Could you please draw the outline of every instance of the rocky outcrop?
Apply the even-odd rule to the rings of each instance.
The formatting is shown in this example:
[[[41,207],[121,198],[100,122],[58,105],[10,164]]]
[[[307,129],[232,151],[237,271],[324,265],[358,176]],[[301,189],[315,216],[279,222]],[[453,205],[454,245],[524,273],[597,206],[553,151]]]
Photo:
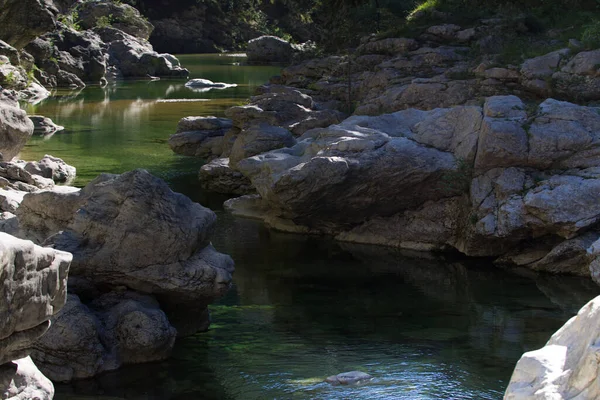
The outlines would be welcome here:
[[[49,321],[53,314],[59,311],[65,303],[66,293],[67,275],[72,256],[65,252],[37,246],[31,242],[19,239],[5,233],[0,232],[0,270],[3,284],[0,288],[0,311],[3,318],[0,330],[0,365],[24,357],[28,355],[34,342],[48,329]]]
[[[11,343],[18,343],[12,359],[28,355],[17,352],[23,347],[21,342],[26,339],[32,355],[42,371],[53,380],[60,381],[92,377],[102,372],[117,369],[122,365],[160,360],[169,357],[176,335],[185,336],[207,328],[210,322],[207,305],[223,295],[229,289],[233,267],[231,258],[216,251],[209,242],[216,218],[213,212],[170,190],[164,182],[141,170],[119,175],[102,175],[83,189],[54,186],[52,180],[41,177],[38,173],[51,173],[56,180],[62,172],[49,165],[62,160],[47,156],[39,163],[18,162],[0,164],[0,176],[5,176],[0,195],[0,230],[49,246],[43,249],[48,254],[67,254],[72,259],[69,283],[69,299],[64,309],[52,318],[52,325],[45,336],[35,341],[48,327],[47,323],[21,341],[9,336]],[[21,308],[33,318],[37,315],[26,308]],[[41,181],[50,185],[42,190],[38,187]],[[47,284],[42,294],[52,293]],[[4,325],[11,330],[10,321]]]
[[[223,143],[225,134],[232,128],[232,123],[230,119],[211,117],[186,117],[179,121],[176,133],[170,137],[168,143],[171,149],[176,153],[189,156],[196,156],[207,159],[211,159],[223,153]]]
[[[117,369],[122,365],[162,360],[170,355],[177,333],[153,297],[132,292],[110,292],[95,299],[85,306],[76,295],[70,294],[66,305],[52,320],[52,328],[36,344],[32,356],[45,375],[54,381],[66,381],[92,377],[102,372]]]
[[[0,93],[0,161],[9,161],[18,154],[25,144],[28,139],[32,136],[34,128],[33,123],[27,118],[27,114],[19,108],[19,104],[15,95],[3,89]]]
[[[35,343],[48,329],[51,317],[65,305],[66,296],[67,276],[72,256],[68,253],[38,246],[30,241],[22,240],[0,231],[0,299],[0,315],[2,319],[0,326],[0,394],[6,399],[25,400],[34,399],[51,400],[54,394],[53,384],[37,368],[29,357]]]
[[[597,342],[600,329],[600,298],[597,297],[582,308],[576,316],[572,318],[560,329],[553,335],[543,348],[525,353],[517,363],[504,397],[507,400],[532,399],[595,399],[600,397],[600,388],[597,383],[597,378],[599,373],[598,352]]]
[[[36,37],[54,29],[56,22],[54,16],[57,11],[51,2],[36,0],[1,0],[0,7],[3,11],[0,17],[0,39],[17,48],[21,49]]]
[[[180,66],[179,61],[174,57],[168,54],[159,54],[153,50],[150,44],[145,40],[135,37],[113,27],[94,28],[93,30],[77,31],[62,24],[60,29],[56,31],[37,38],[27,45],[26,49],[34,58],[36,64],[39,68],[36,72],[36,76],[45,86],[85,86],[85,82],[97,83],[118,78],[156,76],[187,77],[188,71]]]
[[[24,170],[28,172],[32,175],[37,175],[54,181],[58,183],[70,183],[76,178],[76,168],[65,163],[62,159],[50,155],[46,155],[39,161],[29,162],[25,163]]]
[[[81,27],[86,30],[105,25],[109,25],[116,29],[143,40],[147,40],[155,27],[142,16],[137,9],[128,4],[121,3],[117,3],[110,1],[88,1],[80,4],[75,8],[78,14],[78,23]]]
[[[71,252],[74,257],[70,275],[103,287],[125,286],[138,292],[155,295],[165,310],[176,304],[194,304],[192,308],[205,312],[208,304],[225,293],[230,286],[233,263],[229,257],[217,252],[210,244],[209,238],[216,218],[213,212],[170,190],[164,182],[141,170],[118,175],[102,175],[79,192],[64,193],[44,192],[26,194],[16,213],[23,235],[51,244],[55,248]],[[183,334],[190,328],[180,329],[177,325],[177,319],[169,315],[170,322]],[[205,319],[195,321],[198,327],[205,327],[209,321]]]
[[[269,226],[286,231],[334,235],[338,240],[424,250],[453,248],[471,256],[498,257],[498,263],[525,266],[532,269],[589,276],[595,255],[591,246],[598,237],[592,231],[600,216],[595,203],[598,175],[596,132],[600,131],[600,117],[595,109],[549,99],[528,113],[522,101],[514,96],[489,97],[483,106],[464,106],[426,111],[411,109],[375,117],[353,116],[336,125],[308,130],[298,137],[296,143],[252,156],[243,154],[228,166],[248,178],[261,197],[244,197],[226,204],[239,215],[261,216]],[[248,125],[263,119],[265,113],[255,112],[255,120],[249,116],[242,120]],[[235,154],[238,138],[230,153]]]
[[[202,166],[199,173],[199,177],[202,187],[207,190],[217,193],[239,195],[244,195],[256,192],[249,179],[245,177],[242,173],[230,167],[228,158],[217,158]]]

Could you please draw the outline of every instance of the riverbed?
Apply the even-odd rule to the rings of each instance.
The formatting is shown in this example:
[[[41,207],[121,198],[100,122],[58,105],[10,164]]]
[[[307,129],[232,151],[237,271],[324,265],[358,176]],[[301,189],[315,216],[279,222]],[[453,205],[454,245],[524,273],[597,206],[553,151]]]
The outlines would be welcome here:
[[[523,352],[543,346],[549,336],[600,290],[591,280],[499,270],[488,260],[464,260],[457,256],[402,252],[379,247],[340,244],[328,239],[278,233],[266,229],[259,222],[232,217],[221,209],[225,196],[201,191],[196,177],[203,160],[172,154],[166,142],[180,118],[187,116],[221,116],[228,107],[244,103],[256,88],[280,70],[276,67],[245,66],[242,58],[213,55],[181,55],[182,64],[190,69],[191,77],[238,84],[235,88],[197,92],[186,88],[182,80],[126,81],[105,88],[89,87],[79,92],[60,91],[46,101],[28,108],[28,112],[46,115],[67,129],[49,138],[35,137],[20,155],[25,160],[37,160],[49,153],[78,168],[78,177],[74,184],[81,187],[102,172],[118,173],[141,167],[166,180],[174,188],[218,213],[218,226],[212,241],[218,250],[232,255],[236,263],[235,283],[226,297],[210,307],[213,321],[210,331],[177,341],[172,358],[165,362],[128,366],[94,379],[56,386],[58,399],[501,399],[515,363]],[[330,386],[322,381],[326,376],[353,370],[366,371],[375,377],[371,383],[354,387]]]

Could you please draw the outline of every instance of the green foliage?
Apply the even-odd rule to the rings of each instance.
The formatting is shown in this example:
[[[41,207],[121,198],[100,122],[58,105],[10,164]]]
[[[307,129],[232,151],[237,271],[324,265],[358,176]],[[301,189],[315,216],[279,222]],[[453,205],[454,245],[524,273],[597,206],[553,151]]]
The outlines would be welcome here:
[[[11,86],[13,86],[17,84],[18,79],[14,71],[11,71],[6,75],[5,80],[5,84],[10,87]]]
[[[68,27],[78,31],[81,31],[82,29],[78,22],[79,18],[79,14],[75,11],[74,11],[69,14],[63,14],[58,16],[58,21],[62,23]]]
[[[106,16],[102,16],[97,19],[95,26],[98,28],[104,28],[112,26],[114,19],[112,15],[113,14]]]
[[[581,40],[586,47],[591,48],[596,48],[600,47],[600,20],[596,20],[591,23],[585,26],[581,36]]]

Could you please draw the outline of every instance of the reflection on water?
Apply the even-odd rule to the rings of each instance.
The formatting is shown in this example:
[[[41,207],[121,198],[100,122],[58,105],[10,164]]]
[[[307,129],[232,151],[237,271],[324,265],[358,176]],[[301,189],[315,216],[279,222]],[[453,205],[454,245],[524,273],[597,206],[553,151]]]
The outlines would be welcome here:
[[[404,253],[379,247],[338,244],[319,237],[305,237],[268,231],[255,221],[236,219],[219,211],[219,225],[213,241],[217,248],[232,255],[236,262],[235,286],[223,300],[211,307],[213,322],[210,332],[178,341],[172,359],[162,363],[134,366],[68,387],[59,386],[60,399],[82,399],[103,394],[101,398],[142,399],[500,399],[516,361],[523,352],[539,347],[582,305],[597,294],[599,287],[580,278],[524,277],[509,274],[486,263],[412,257]],[[356,387],[331,386],[322,382],[329,375],[356,369],[366,371],[376,377],[371,383]]]
[[[101,172],[121,172],[141,166],[166,179],[172,188],[217,211],[220,218],[214,238],[214,247],[233,256],[236,263],[235,285],[226,297],[212,307],[213,325],[209,332],[178,341],[170,361],[131,366],[90,380],[57,386],[56,399],[246,399],[500,399],[515,363],[522,352],[539,347],[582,305],[599,293],[598,286],[579,278],[511,275],[483,261],[468,262],[407,254],[378,247],[337,244],[323,238],[281,234],[267,230],[257,222],[234,218],[220,210],[225,197],[201,191],[196,176],[201,160],[174,155],[165,143],[180,118],[190,115],[222,115],[225,109],[246,99],[257,86],[279,71],[275,68],[233,66],[230,59],[214,56],[183,56],[182,61],[194,77],[239,84],[234,88],[198,93],[186,89],[183,81],[128,81],[117,86],[87,88],[78,93],[64,93],[29,109],[49,117],[67,129],[46,140],[34,139],[21,154],[26,159],[38,159],[48,152],[78,167],[78,185],[83,185]],[[371,383],[357,387],[333,387],[322,382],[326,376],[352,370],[364,370],[376,377]]]
[[[77,91],[58,91],[55,96],[39,104],[26,106],[29,114],[39,114],[52,118],[55,123],[65,126],[65,130],[48,138],[34,137],[21,153],[21,158],[29,160],[39,160],[46,154],[54,155],[77,167],[78,175],[75,185],[82,186],[102,172],[118,173],[137,168],[145,168],[165,179],[170,179],[174,175],[195,173],[201,166],[200,160],[174,155],[166,143],[170,134],[174,133],[179,119],[188,116],[222,116],[227,108],[245,102],[254,92],[257,86],[264,84],[271,76],[279,73],[279,67],[231,66],[231,61],[239,58],[210,55],[194,56],[187,55],[180,57],[182,62],[190,71],[190,77],[234,84],[238,86],[204,92],[191,90],[185,86],[185,80],[164,79],[159,81],[126,81],[104,87],[93,86]]]

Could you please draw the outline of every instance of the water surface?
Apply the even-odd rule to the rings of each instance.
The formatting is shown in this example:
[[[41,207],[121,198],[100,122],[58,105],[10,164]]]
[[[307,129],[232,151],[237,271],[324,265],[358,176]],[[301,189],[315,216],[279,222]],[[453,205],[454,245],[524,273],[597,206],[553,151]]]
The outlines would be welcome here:
[[[107,88],[89,87],[79,93],[61,93],[29,110],[48,116],[68,129],[48,139],[34,138],[22,153],[23,159],[38,159],[49,152],[78,167],[77,185],[83,185],[102,172],[118,173],[142,166],[167,180],[172,188],[217,211],[219,220],[213,243],[218,250],[232,255],[236,263],[235,283],[227,296],[211,307],[213,323],[209,332],[177,341],[172,358],[163,362],[131,366],[88,380],[57,386],[56,399],[233,399],[238,400],[271,399],[501,399],[514,365],[522,353],[542,346],[556,329],[599,292],[597,285],[579,278],[507,273],[485,260],[467,261],[424,254],[410,254],[378,247],[339,244],[325,238],[290,235],[269,231],[256,221],[235,218],[222,211],[223,197],[200,190],[195,176],[202,160],[174,155],[165,143],[180,118],[190,115],[222,115],[227,107],[244,102],[256,87],[278,72],[277,68],[233,65],[241,60],[224,56],[181,56],[192,77],[239,84],[237,88],[199,93],[183,87],[184,80],[128,81]],[[364,370],[375,377],[371,383],[355,387],[335,387],[322,382],[326,376],[352,370]],[[194,101],[161,101],[183,99]]]

